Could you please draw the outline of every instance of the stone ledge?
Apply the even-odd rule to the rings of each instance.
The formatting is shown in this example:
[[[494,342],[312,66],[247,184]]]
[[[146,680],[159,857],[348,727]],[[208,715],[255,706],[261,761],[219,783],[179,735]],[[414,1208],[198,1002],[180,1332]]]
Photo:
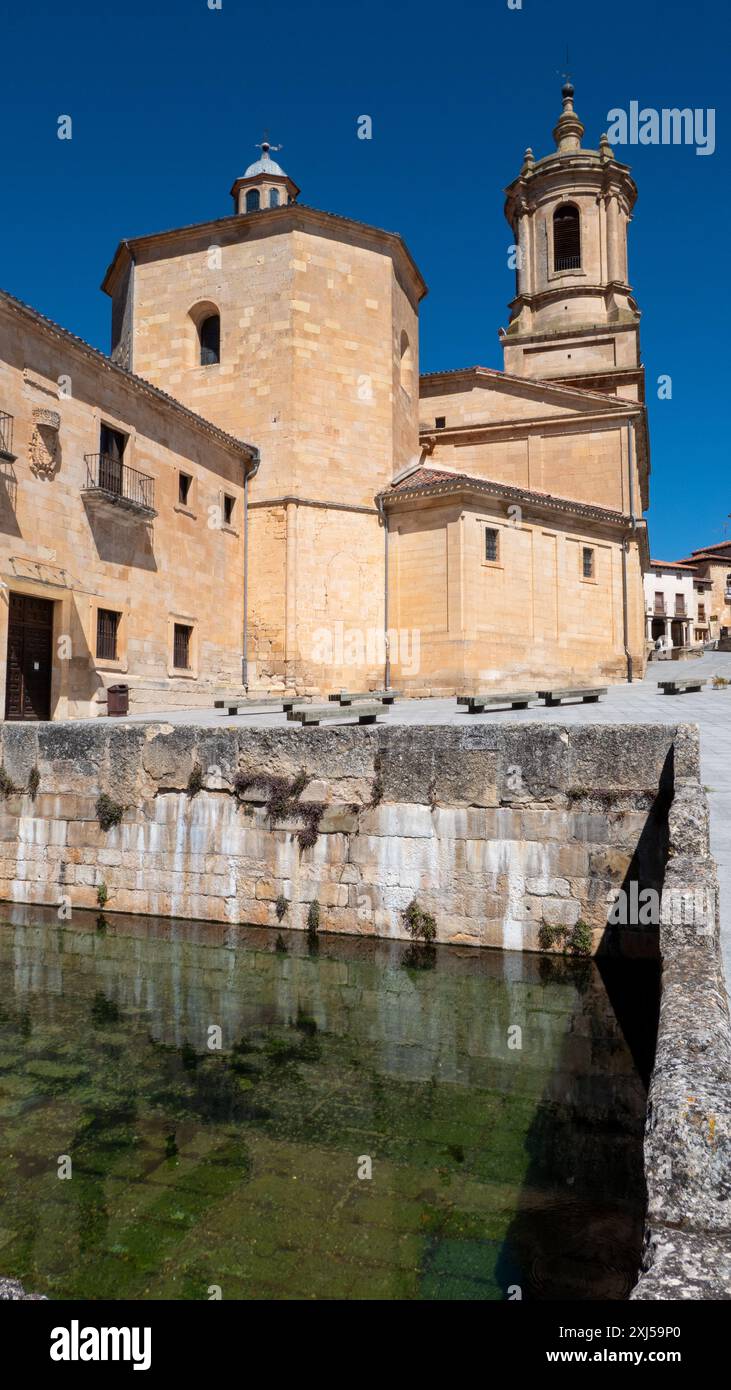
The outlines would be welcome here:
[[[656,1227],[647,1234],[643,1258],[643,1274],[630,1295],[631,1300],[659,1301],[700,1300],[731,1300],[731,1236],[721,1236],[700,1232],[679,1231]]]

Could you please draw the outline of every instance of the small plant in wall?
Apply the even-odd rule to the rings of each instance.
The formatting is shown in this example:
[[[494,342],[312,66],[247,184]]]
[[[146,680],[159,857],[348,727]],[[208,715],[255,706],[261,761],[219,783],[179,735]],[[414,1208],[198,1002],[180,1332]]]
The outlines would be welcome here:
[[[381,803],[384,795],[385,787],[382,772],[382,756],[379,751],[374,758],[374,778],[372,784],[369,805],[372,809],[376,807]]]
[[[286,915],[290,904],[284,894],[280,893],[277,898],[275,904],[275,911],[278,921],[281,922]]]
[[[34,802],[40,786],[40,773],[36,764],[31,770],[28,777],[27,790],[30,797]]]
[[[560,951],[564,954],[571,954],[581,956],[587,956],[591,954],[593,941],[591,929],[582,919],[572,926],[551,926],[543,922],[539,929],[539,945],[541,950],[549,952],[556,950]]]
[[[121,822],[126,808],[122,804],[117,802],[106,793],[101,793],[96,802],[96,812],[98,821],[102,830],[107,831]]]
[[[316,899],[311,902],[308,910],[307,923],[307,932],[310,937],[316,937],[320,927],[320,902]]]
[[[4,765],[0,765],[0,797],[6,799],[11,795],[16,792],[17,789],[11,778],[5,769]]]
[[[108,901],[109,895],[106,883],[103,881],[97,886],[97,902],[99,907],[103,909]]]
[[[188,779],[187,788],[187,795],[191,798],[195,797],[204,785],[203,770],[200,763],[196,761],[194,764]]]
[[[402,915],[405,928],[414,941],[419,941],[428,945],[433,943],[436,939],[437,929],[436,921],[433,915],[422,909],[414,898]]]

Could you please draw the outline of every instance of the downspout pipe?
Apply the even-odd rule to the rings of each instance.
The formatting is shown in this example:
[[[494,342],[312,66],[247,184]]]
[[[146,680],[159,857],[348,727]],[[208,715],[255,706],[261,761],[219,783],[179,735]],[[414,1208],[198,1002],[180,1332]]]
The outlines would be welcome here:
[[[259,448],[254,448],[244,463],[244,472],[243,485],[244,491],[243,504],[244,518],[243,522],[244,540],[243,575],[243,623],[242,646],[241,677],[242,686],[248,691],[248,586],[249,564],[249,520],[248,497],[249,483],[259,470],[261,459]]]
[[[633,660],[629,644],[628,603],[628,584],[627,561],[629,550],[629,538],[625,536],[622,542],[622,575],[623,597],[623,636],[624,650],[627,667],[627,683],[633,683]],[[628,422],[628,492],[631,532],[633,537],[637,526],[634,502],[634,484],[633,473],[634,451],[634,422],[631,418]]]
[[[389,536],[388,519],[385,511],[383,498],[380,494],[376,499],[377,508],[384,530],[384,650],[385,656],[384,679],[384,688],[387,690],[391,688],[391,672],[389,630]]]

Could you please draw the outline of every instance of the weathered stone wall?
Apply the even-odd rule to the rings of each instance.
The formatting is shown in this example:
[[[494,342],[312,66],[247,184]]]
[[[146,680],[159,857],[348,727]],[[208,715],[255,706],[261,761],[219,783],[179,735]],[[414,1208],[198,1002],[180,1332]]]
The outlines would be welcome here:
[[[709,851],[707,800],[698,779],[695,749],[688,759],[683,738],[675,746],[675,791],[669,814],[669,859],[664,881],[661,929],[662,991],[656,1055],[649,1096],[645,1148],[648,1208],[642,1276],[631,1297],[638,1299],[731,1299],[731,1026],[719,944],[719,905],[716,867]],[[677,905],[685,898],[686,912],[678,914]]]
[[[311,902],[320,902],[322,929],[395,938],[407,937],[403,914],[413,899],[436,918],[437,940],[529,950],[545,945],[545,930],[588,925],[594,949],[602,942],[612,897],[626,879],[659,888],[664,865],[665,801],[675,730],[671,727],[517,725],[458,727],[286,730],[93,724],[82,726],[5,726],[1,733],[5,796],[0,817],[0,897],[9,901],[94,907],[106,893],[106,910],[276,926],[278,901],[287,900],[284,925],[305,929]],[[125,808],[120,824],[104,831],[97,818],[97,798],[102,791]],[[34,800],[27,790],[36,767],[39,780]],[[303,789],[292,785],[302,770],[309,779]]]

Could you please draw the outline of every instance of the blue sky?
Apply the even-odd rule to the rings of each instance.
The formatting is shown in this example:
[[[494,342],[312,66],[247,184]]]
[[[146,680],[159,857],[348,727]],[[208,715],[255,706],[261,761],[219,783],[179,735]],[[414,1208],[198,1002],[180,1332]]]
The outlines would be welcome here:
[[[688,4],[617,0],[608,8],[574,0],[525,0],[518,10],[499,0],[350,5],[282,0],[271,6],[224,0],[217,11],[204,0],[135,0],[114,4],[23,0],[4,12],[0,284],[104,350],[109,348],[109,300],[97,289],[119,239],[230,213],[230,183],[254,157],[265,126],[283,147],[278,159],[302,188],[301,201],[401,232],[431,288],[421,314],[421,368],[427,371],[473,364],[502,366],[496,330],[505,323],[515,275],[506,264],[510,233],[502,213],[502,189],[517,173],[527,144],[540,156],[551,149],[567,46],[586,143],[594,148],[612,107],[697,107],[716,111],[716,151],[703,157],[687,146],[636,146],[617,153],[632,165],[640,194],[630,233],[630,276],[641,310],[652,445],[650,536],[653,555],[670,559],[731,534],[727,396],[728,263],[730,196],[726,147],[729,22],[727,6],[703,0]],[[372,116],[373,140],[357,139],[357,117]],[[73,140],[57,139],[58,116],[73,118]],[[672,400],[657,399],[657,377],[672,376]]]

